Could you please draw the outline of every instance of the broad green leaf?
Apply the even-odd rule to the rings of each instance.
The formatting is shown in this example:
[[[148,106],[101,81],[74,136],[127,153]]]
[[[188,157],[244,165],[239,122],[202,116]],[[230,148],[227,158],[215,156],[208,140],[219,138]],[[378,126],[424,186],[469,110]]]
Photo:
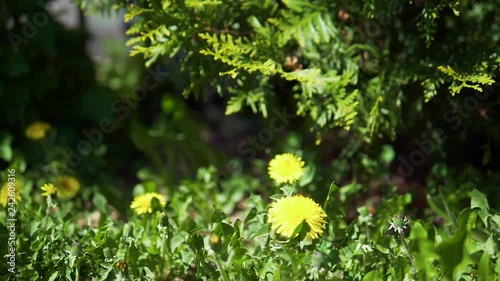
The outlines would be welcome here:
[[[106,211],[107,200],[103,195],[99,193],[95,193],[93,199],[93,204],[95,205],[98,210],[105,213]]]
[[[493,269],[490,263],[490,257],[488,253],[484,252],[479,262],[478,269],[477,273],[479,277],[478,281],[486,281],[495,280]]]
[[[441,258],[443,271],[444,275],[453,280],[458,280],[461,274],[467,269],[470,259],[466,250],[465,245],[467,237],[467,232],[466,228],[462,225],[461,227],[457,228],[456,232],[451,238],[443,239],[443,241],[437,248],[437,252]]]
[[[418,271],[422,271],[422,275],[426,276],[428,278],[436,277],[440,275],[440,273],[434,264],[435,262],[439,261],[439,256],[436,251],[435,241],[430,240],[428,230],[421,223],[417,221],[412,224],[412,226],[409,240],[411,241],[409,246],[416,266]]]
[[[250,234],[251,235],[247,237],[250,239],[254,239],[253,238],[265,235],[270,233],[271,229],[271,228],[270,224],[266,224],[268,223],[264,224],[255,232]]]
[[[471,199],[471,209],[478,208],[482,210],[488,210],[489,208],[488,202],[486,198],[486,196],[476,189],[475,188],[472,192]]]
[[[178,247],[185,242],[185,240],[184,236],[180,233],[174,233],[173,237],[171,238],[170,243],[171,252],[175,252]]]
[[[384,254],[389,254],[390,250],[390,243],[393,238],[388,236],[381,236],[377,241],[376,248],[381,252]]]
[[[391,264],[390,270],[392,271],[397,281],[398,280],[404,280],[405,274],[405,269],[408,265],[409,267],[409,262],[407,258],[404,258],[400,256],[398,256]]]
[[[484,251],[490,255],[495,255],[495,253],[498,253],[498,246],[495,242],[495,240],[493,236],[491,234],[490,237],[489,237],[484,245]]]
[[[363,277],[362,281],[381,281],[383,280],[380,275],[378,271],[374,270],[372,271],[371,271]]]

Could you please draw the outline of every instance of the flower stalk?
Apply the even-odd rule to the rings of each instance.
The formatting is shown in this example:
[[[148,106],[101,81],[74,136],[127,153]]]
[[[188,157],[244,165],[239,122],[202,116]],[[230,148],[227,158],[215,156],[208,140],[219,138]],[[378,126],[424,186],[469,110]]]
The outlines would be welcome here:
[[[404,216],[402,217],[401,215],[397,214],[396,215],[395,214],[390,222],[389,230],[393,229],[397,236],[401,242],[408,256],[412,270],[412,275],[414,276],[414,280],[417,281],[416,269],[412,255],[410,253],[409,247],[406,241],[406,239],[404,235],[404,231],[409,223],[409,219]]]

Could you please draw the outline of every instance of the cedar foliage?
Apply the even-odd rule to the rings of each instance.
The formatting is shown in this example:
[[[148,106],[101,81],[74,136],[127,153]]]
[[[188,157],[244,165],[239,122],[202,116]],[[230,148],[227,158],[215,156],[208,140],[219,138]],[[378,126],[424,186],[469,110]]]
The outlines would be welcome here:
[[[310,120],[314,131],[321,133],[333,128],[342,127],[365,135],[368,142],[377,132],[394,137],[396,128],[400,126],[402,105],[418,95],[418,107],[439,95],[455,95],[467,88],[481,91],[483,87],[493,84],[498,73],[500,59],[498,53],[500,36],[499,1],[411,1],[403,3],[399,1],[345,1],[307,0],[267,1],[245,0],[239,1],[209,0],[170,1],[143,0],[139,1],[114,1],[115,7],[126,8],[125,20],[132,24],[127,33],[131,36],[128,45],[132,46],[131,55],[143,56],[149,66],[162,57],[180,57],[183,71],[189,76],[189,83],[184,90],[184,95],[203,96],[209,84],[221,94],[229,93],[231,97],[227,103],[226,114],[234,114],[247,106],[266,117],[274,97],[280,95],[291,97],[296,101],[296,113]],[[277,87],[276,81],[290,81],[293,86],[288,89]],[[410,92],[405,87],[417,89]],[[85,1],[89,7],[93,1]]]

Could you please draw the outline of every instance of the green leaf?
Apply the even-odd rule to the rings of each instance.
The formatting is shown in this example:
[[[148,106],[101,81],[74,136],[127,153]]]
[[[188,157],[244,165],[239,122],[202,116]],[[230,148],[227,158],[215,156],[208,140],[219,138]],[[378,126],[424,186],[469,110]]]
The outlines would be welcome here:
[[[49,277],[48,281],[52,281],[57,280],[55,279],[59,276],[59,272],[55,271],[57,272],[51,273],[53,274]]]
[[[191,218],[187,218],[182,224],[180,228],[182,230],[187,232],[191,234],[194,233],[200,229],[200,228]]]
[[[297,226],[293,232],[290,237],[294,238],[298,235],[299,235],[299,239],[302,240],[305,238],[310,229],[309,225],[304,220]]]
[[[315,170],[316,170],[314,165],[309,165],[305,167],[303,176],[300,179],[298,183],[300,187],[303,187],[308,185],[314,180],[315,174]]]
[[[443,205],[438,202],[435,201],[430,194],[427,194],[426,199],[427,197],[427,201],[433,210],[440,216],[448,221],[452,220],[449,218],[448,214],[445,210]]]
[[[294,187],[289,185],[286,185],[281,188],[280,188],[283,192],[284,195],[288,197],[293,195],[294,191],[295,193],[295,189]]]
[[[32,236],[39,230],[39,222],[32,220],[34,221],[30,221],[29,224],[28,228],[29,230],[29,235]]]
[[[478,269],[477,274],[478,272],[479,279],[477,280],[482,281],[496,280],[495,279],[495,277],[493,273],[493,269],[490,262],[490,257],[488,253],[484,252],[479,262]]]
[[[457,278],[467,269],[470,258],[467,253],[465,247],[467,236],[467,230],[464,224],[461,224],[457,229],[455,233],[452,237],[447,239],[443,239],[443,241],[437,248],[437,252],[441,258],[444,275],[447,276],[453,280],[458,280]]]
[[[491,234],[484,245],[484,251],[490,255],[495,255],[496,252],[497,254],[497,245],[495,242],[495,240]]]
[[[8,162],[12,160],[13,153],[11,145],[12,143],[12,137],[11,135],[7,133],[2,131],[1,133],[0,131],[0,158]]]
[[[382,281],[382,279],[378,271],[374,270],[373,270],[368,273],[368,274],[363,277],[362,281]]]
[[[212,223],[216,223],[221,222],[226,218],[227,218],[227,215],[223,212],[215,208],[213,213],[212,214],[210,218],[210,222]]]
[[[396,278],[396,280],[404,280],[405,274],[405,269],[408,265],[408,259],[400,256],[398,256],[391,264],[391,269]]]
[[[271,230],[270,224],[263,224],[261,228],[260,228],[255,232],[250,234],[248,238],[251,239],[255,238],[260,236],[269,234]]]
[[[496,263],[495,272],[497,276],[500,276],[500,255],[497,259]]]
[[[329,189],[327,197],[324,204],[324,208],[327,209],[325,208],[331,204],[329,203],[333,204],[335,203],[334,200],[334,196],[335,192],[340,188],[334,183],[336,182],[332,182],[329,187]]]
[[[233,235],[234,231],[233,227],[227,223],[221,222],[220,224],[222,232],[226,237],[231,237]]]
[[[376,248],[381,252],[384,254],[389,254],[390,250],[390,243],[393,238],[386,236],[381,236],[377,241]]]
[[[429,239],[429,233],[429,228],[424,227],[420,222],[417,221],[412,224],[410,236],[410,251],[412,252],[417,270],[423,273],[428,279],[439,276],[441,274],[438,270],[434,264],[439,261],[439,256],[436,251],[435,241]]]
[[[148,277],[146,278],[150,280],[155,280],[156,278],[155,274],[147,267],[143,267],[143,268],[145,275],[144,277]]]
[[[104,212],[106,212],[107,201],[105,197],[101,194],[99,193],[95,193],[93,199],[93,203],[99,211]]]
[[[278,268],[274,271],[273,275],[273,279],[271,280],[276,281],[280,281],[282,280],[281,276],[281,272],[280,268]]]
[[[380,156],[380,161],[387,165],[391,163],[394,159],[396,155],[396,154],[393,147],[389,145],[384,145],[383,147],[382,145],[382,150]]]
[[[246,223],[250,221],[254,218],[255,218],[257,214],[257,210],[254,206],[253,209],[252,207],[245,218],[244,222]]]
[[[488,202],[486,198],[486,196],[476,189],[475,188],[472,192],[471,199],[471,209],[478,208],[482,210],[488,210],[489,208]]]
[[[170,241],[170,249],[172,253],[175,252],[175,251],[179,246],[185,242],[185,238],[179,233],[175,233]]]

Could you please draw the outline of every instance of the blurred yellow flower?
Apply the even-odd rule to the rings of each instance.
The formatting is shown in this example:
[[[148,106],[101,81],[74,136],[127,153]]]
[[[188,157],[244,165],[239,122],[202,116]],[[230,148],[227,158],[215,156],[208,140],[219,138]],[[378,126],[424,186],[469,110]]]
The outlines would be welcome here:
[[[15,192],[15,202],[17,203],[21,201],[22,183],[19,181],[17,181],[12,183],[11,191],[9,191],[9,186],[8,182],[4,183],[4,184],[0,190],[0,205],[3,206],[7,206],[8,202],[8,198],[12,196],[10,196],[10,192]]]
[[[25,132],[26,136],[29,138],[33,140],[37,140],[44,139],[46,135],[46,133],[50,130],[51,126],[51,125],[45,122],[43,122],[37,121],[30,124],[27,128]]]
[[[139,215],[141,215],[147,213],[151,213],[153,212],[151,203],[153,199],[153,198],[157,198],[160,202],[160,203],[163,208],[166,204],[166,202],[162,195],[158,193],[150,192],[151,193],[146,193],[135,197],[130,207],[135,210],[135,212]]]
[[[42,196],[46,197],[56,193],[57,191],[57,187],[50,183],[46,184],[44,184],[41,188],[41,190],[45,192],[41,193]]]
[[[62,199],[68,199],[73,197],[77,195],[80,189],[80,185],[79,180],[71,176],[65,175],[58,178],[57,191],[57,196]]]
[[[120,261],[116,263],[116,267],[122,272],[125,272],[127,270],[128,266],[126,262],[122,260],[120,260]]]
[[[290,153],[283,154],[277,155],[269,162],[269,167],[268,169],[269,175],[275,182],[280,183],[294,183],[303,175],[304,171],[304,163],[300,157]]]
[[[272,229],[275,229],[277,233],[289,238],[291,237],[295,229],[304,221],[306,222],[310,229],[310,230],[307,234],[307,239],[312,240],[318,238],[324,231],[326,223],[325,219],[327,216],[323,209],[315,202],[310,198],[299,195],[293,195],[295,196],[281,198],[277,201],[272,203],[268,213],[268,222],[272,224]]]

